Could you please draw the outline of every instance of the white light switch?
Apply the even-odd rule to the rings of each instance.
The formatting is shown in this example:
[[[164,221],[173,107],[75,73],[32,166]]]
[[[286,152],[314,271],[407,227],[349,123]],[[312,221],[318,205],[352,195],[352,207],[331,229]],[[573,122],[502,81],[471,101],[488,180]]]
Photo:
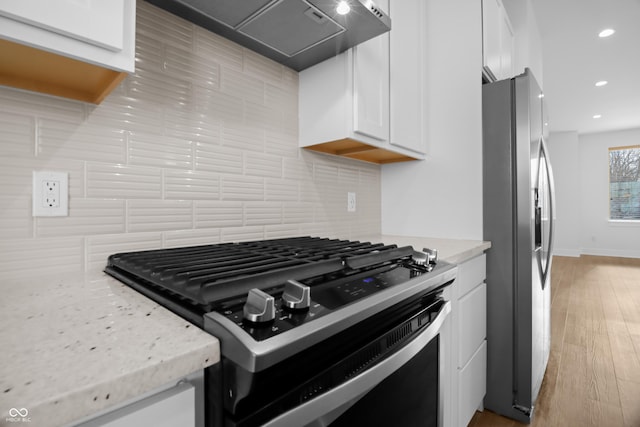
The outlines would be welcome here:
[[[33,171],[33,196],[32,209],[34,217],[49,216],[68,216],[68,173],[64,172],[46,171]]]

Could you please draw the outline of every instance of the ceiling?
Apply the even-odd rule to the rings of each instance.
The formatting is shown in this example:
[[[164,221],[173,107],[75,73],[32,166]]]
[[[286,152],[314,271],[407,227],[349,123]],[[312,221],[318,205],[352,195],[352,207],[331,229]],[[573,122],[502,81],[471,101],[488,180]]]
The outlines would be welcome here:
[[[640,0],[533,0],[532,4],[542,40],[543,85],[549,113],[549,127],[551,132],[562,131],[576,131],[580,134],[634,128],[640,128]],[[597,33],[606,28],[613,28],[616,33],[607,38],[599,38]],[[596,88],[595,83],[602,80],[608,81],[607,85]],[[597,114],[603,115],[598,120],[592,117]]]

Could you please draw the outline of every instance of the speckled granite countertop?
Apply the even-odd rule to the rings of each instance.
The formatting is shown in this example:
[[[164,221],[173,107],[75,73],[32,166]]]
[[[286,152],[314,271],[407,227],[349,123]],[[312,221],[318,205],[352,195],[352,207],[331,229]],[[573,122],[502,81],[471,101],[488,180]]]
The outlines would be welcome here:
[[[80,274],[21,280],[3,280],[0,284],[2,291],[0,309],[0,426],[26,425],[51,427],[65,425],[170,383],[219,361],[219,345],[218,340],[117,281],[101,273],[90,275]],[[29,423],[17,422],[10,417],[11,408],[28,410]]]

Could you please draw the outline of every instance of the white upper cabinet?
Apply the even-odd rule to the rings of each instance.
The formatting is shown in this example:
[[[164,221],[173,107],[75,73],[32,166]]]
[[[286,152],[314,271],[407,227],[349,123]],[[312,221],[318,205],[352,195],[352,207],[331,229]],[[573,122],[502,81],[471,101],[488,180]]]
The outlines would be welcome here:
[[[483,70],[486,76],[491,80],[498,80],[513,77],[513,63],[514,35],[512,27],[507,14],[501,0],[482,0],[483,22]]]
[[[383,143],[389,141],[389,33],[374,38],[354,47],[353,57],[354,117],[353,129],[355,133],[372,138]]]
[[[135,70],[135,24],[136,0],[21,0],[0,0],[0,55],[11,59],[0,64],[0,84],[98,103],[129,73]]]
[[[22,1],[8,0],[0,0],[0,12],[3,16],[53,32],[73,38],[111,50],[118,51],[123,49],[123,32],[124,0],[80,1],[60,0],[47,2],[31,0]],[[77,19],[80,15],[84,19]]]
[[[393,28],[390,35],[390,141],[393,145],[411,150],[426,155],[427,148],[426,95],[427,60],[426,35],[426,2],[422,0],[404,0],[393,2],[390,6],[390,11],[393,21]]]
[[[388,0],[375,3],[390,14],[393,23],[391,31],[354,47],[339,55],[299,72],[299,95],[300,145],[313,150],[378,163],[387,163],[420,159],[424,159],[425,150],[423,102],[424,82],[423,15],[416,14],[416,10],[424,10],[423,0],[394,2],[390,10]]]

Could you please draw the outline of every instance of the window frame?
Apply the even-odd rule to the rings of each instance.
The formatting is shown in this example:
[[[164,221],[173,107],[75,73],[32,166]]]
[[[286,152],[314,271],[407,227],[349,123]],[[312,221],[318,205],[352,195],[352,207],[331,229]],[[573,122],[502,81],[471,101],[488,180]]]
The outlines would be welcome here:
[[[611,154],[613,151],[632,150],[637,150],[640,157],[640,144],[635,145],[621,146],[609,147],[607,152],[608,156],[608,191],[609,195],[608,210],[608,219],[611,224],[623,224],[640,225],[640,207],[636,217],[624,218],[616,218],[612,217],[612,205],[613,197],[612,193],[611,168],[612,167],[611,160]],[[638,182],[637,187],[638,194],[635,196],[640,197],[640,176],[636,182]],[[635,182],[633,181],[616,181],[619,182]],[[638,167],[640,170],[640,159],[638,162]]]

